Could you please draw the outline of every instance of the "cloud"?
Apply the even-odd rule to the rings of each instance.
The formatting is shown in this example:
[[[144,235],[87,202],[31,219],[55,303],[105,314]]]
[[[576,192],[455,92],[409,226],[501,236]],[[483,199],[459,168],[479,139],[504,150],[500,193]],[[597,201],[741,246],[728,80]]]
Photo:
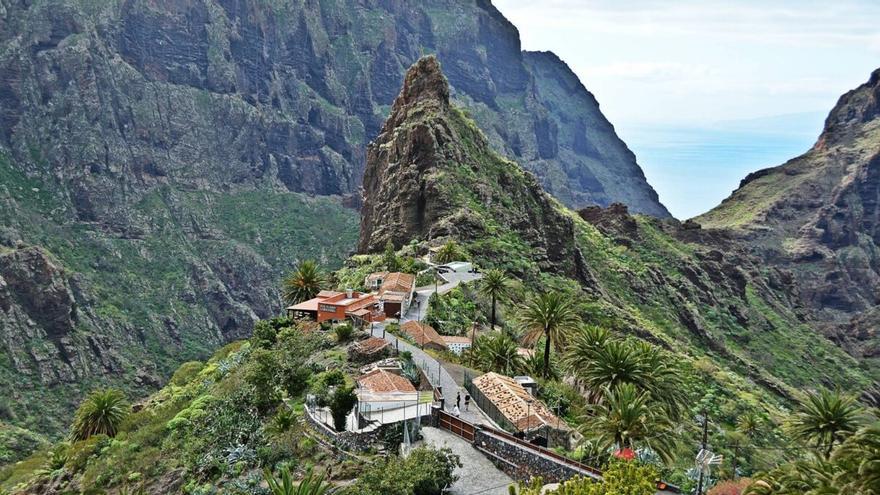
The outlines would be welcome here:
[[[586,72],[591,78],[600,77],[644,81],[649,81],[656,83],[685,80],[704,79],[712,75],[713,71],[710,67],[703,65],[696,65],[668,62],[631,61],[632,62],[620,62],[588,68]]]
[[[703,36],[711,38],[724,38],[753,43],[778,43],[799,46],[827,46],[843,42],[877,43],[880,4],[866,1],[840,0],[833,2],[814,0],[772,2],[752,0],[733,2],[718,0],[683,0],[676,2],[649,0],[637,0],[624,2],[605,0],[553,0],[542,2],[527,0],[495,0],[500,9],[532,24],[545,27],[589,29],[593,32],[610,32],[644,37],[661,36]]]

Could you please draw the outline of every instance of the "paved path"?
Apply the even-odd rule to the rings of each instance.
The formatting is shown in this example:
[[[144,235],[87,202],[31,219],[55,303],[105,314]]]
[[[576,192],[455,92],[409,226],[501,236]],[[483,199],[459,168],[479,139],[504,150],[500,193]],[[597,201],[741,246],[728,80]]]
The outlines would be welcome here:
[[[455,470],[459,479],[447,493],[454,495],[468,495],[472,494],[487,495],[507,495],[509,485],[514,483],[512,479],[493,465],[484,455],[474,448],[465,440],[447,431],[431,427],[423,427],[422,432],[425,443],[439,448],[444,447],[450,448],[461,459],[462,467]]]
[[[463,410],[465,390],[459,386],[448,372],[440,364],[436,359],[418,347],[403,339],[399,339],[394,335],[386,332],[385,340],[398,347],[400,351],[407,351],[411,353],[414,361],[426,374],[433,385],[442,387],[445,399],[445,410],[451,412],[455,404],[456,393],[461,392],[462,399],[461,418],[466,421],[476,424],[485,424],[489,423],[472,401],[468,411]],[[383,331],[383,325],[376,324],[371,334],[381,338]]]

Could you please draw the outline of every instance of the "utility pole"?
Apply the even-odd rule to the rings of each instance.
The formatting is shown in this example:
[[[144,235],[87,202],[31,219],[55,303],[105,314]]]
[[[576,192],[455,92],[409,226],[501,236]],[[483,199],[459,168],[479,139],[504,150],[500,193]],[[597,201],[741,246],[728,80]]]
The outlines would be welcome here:
[[[708,413],[705,409],[702,411],[703,423],[703,430],[702,435],[701,450],[705,451],[707,447],[708,423]],[[704,470],[702,465],[698,467],[700,468],[697,491],[697,495],[703,495],[703,488]]]
[[[732,479],[736,481],[737,475],[737,471],[736,473],[737,466],[737,462],[739,447],[739,445],[738,440],[734,445],[734,451],[732,463]]]

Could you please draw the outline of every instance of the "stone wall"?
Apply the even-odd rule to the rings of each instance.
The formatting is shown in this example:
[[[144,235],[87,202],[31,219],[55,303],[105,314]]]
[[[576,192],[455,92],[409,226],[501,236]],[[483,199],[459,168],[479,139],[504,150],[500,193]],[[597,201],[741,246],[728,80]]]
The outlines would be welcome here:
[[[533,477],[542,477],[545,483],[556,483],[577,476],[590,476],[587,472],[548,455],[538,448],[520,444],[494,434],[490,430],[483,428],[478,428],[475,434],[473,446],[480,451],[500,469],[517,481],[527,481]]]
[[[313,428],[326,437],[335,445],[344,450],[362,452],[369,450],[375,444],[381,442],[382,428],[378,427],[368,431],[353,432],[351,431],[338,432],[324,423],[318,418],[313,416],[312,412],[307,406],[305,409],[305,417],[308,422]]]

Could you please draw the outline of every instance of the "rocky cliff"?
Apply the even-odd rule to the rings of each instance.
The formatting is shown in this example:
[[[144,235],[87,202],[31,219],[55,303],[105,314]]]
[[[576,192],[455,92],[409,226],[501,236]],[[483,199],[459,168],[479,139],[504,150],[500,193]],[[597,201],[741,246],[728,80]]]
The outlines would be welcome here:
[[[880,70],[874,72],[867,83],[843,96],[827,118],[824,130],[814,147],[803,155],[781,166],[756,172],[744,179],[740,188],[715,209],[696,219],[706,226],[734,229],[759,257],[795,273],[806,306],[818,327],[857,356],[880,357],[875,327],[880,286],[880,136]]]
[[[363,252],[379,252],[389,241],[399,248],[413,240],[435,241],[450,237],[470,244],[508,232],[528,246],[528,251],[539,265],[564,273],[574,273],[573,221],[559,210],[556,202],[543,191],[534,176],[492,151],[484,136],[460,110],[450,105],[448,84],[435,57],[426,57],[414,64],[406,74],[403,87],[378,138],[368,146],[359,248]]]

